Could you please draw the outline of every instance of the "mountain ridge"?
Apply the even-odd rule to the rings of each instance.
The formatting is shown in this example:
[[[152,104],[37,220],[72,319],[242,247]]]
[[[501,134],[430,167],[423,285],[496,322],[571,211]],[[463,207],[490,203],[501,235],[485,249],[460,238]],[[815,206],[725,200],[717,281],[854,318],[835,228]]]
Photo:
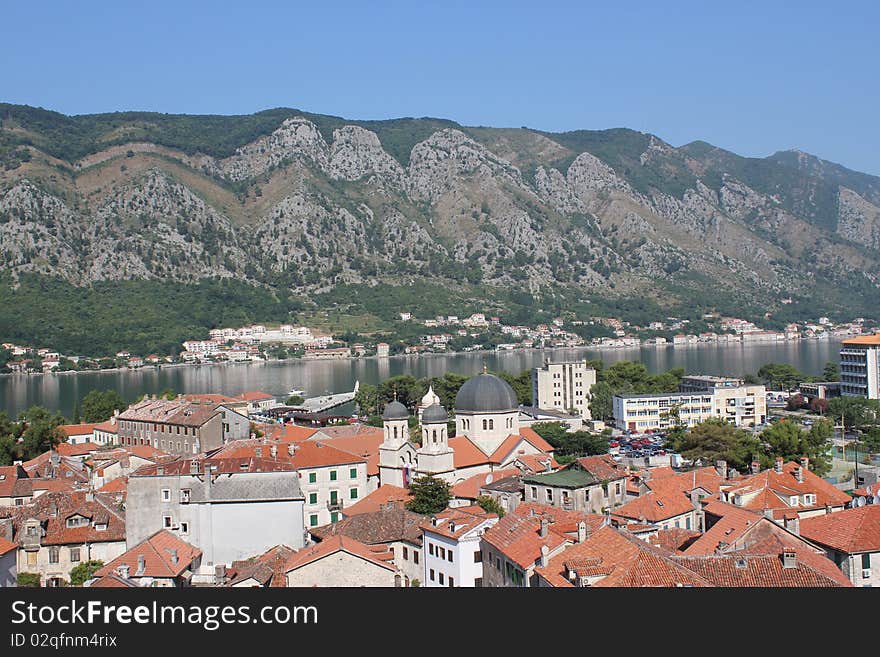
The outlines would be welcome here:
[[[69,117],[37,108],[0,103],[0,265],[14,277],[26,273],[57,277],[80,287],[111,280],[163,280],[194,283],[205,278],[229,278],[311,299],[338,286],[437,282],[485,292],[487,299],[523,291],[547,306],[554,299],[647,297],[665,308],[784,311],[782,299],[794,298],[796,308],[822,308],[825,313],[875,313],[880,270],[880,179],[807,154],[783,150],[765,158],[746,158],[699,140],[675,148],[657,136],[625,128],[554,133],[524,128],[467,127],[445,119],[412,117],[365,122],[283,108],[230,117],[129,112]]]

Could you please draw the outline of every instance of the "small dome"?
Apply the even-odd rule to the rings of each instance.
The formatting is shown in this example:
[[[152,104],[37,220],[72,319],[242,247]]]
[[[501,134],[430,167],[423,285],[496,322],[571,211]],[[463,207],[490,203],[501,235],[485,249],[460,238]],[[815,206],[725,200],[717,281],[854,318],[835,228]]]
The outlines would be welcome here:
[[[448,413],[442,405],[434,404],[425,409],[422,415],[422,424],[435,423],[445,423],[448,419]]]
[[[455,411],[468,413],[479,412],[497,412],[514,411],[519,408],[517,397],[510,385],[501,379],[491,374],[483,373],[469,379],[460,389],[455,400]]]
[[[382,417],[383,420],[401,420],[409,418],[409,410],[402,404],[395,400],[387,405],[384,410]]]
[[[421,402],[421,407],[426,408],[436,404],[440,404],[440,399],[438,395],[433,391],[433,387],[429,385],[429,389],[426,394],[422,397]]]

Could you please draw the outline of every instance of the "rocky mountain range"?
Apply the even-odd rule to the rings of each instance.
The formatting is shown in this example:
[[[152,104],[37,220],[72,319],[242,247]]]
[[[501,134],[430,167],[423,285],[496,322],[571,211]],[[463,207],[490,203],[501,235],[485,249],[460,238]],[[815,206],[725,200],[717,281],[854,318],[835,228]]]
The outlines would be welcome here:
[[[787,297],[806,308],[820,301],[827,310],[876,315],[880,269],[880,180],[797,151],[782,151],[764,159],[746,158],[699,141],[676,148],[655,136],[625,129],[552,133],[535,130],[468,127],[438,119],[351,121],[284,108],[242,117],[168,115],[135,112],[71,117],[31,107],[0,104],[0,267],[14,280],[24,272],[59,277],[79,287],[118,278],[193,282],[210,277],[234,278],[256,286],[281,287],[308,297],[346,283],[407,285],[426,281],[473,290],[522,290],[538,296],[562,290],[578,295],[649,298],[664,306],[695,306],[732,311],[739,303],[773,311]]]

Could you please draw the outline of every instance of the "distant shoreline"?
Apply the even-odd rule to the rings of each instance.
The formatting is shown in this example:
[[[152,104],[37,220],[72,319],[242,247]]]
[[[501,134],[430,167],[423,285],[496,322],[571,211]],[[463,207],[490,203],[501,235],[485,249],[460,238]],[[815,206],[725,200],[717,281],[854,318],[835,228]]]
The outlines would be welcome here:
[[[371,355],[367,356],[348,356],[328,358],[316,357],[299,357],[267,360],[206,362],[198,363],[173,363],[151,364],[135,368],[127,367],[120,367],[92,370],[80,370],[19,373],[1,373],[0,377],[9,378],[24,378],[36,376],[60,376],[126,372],[156,371],[166,368],[178,368],[226,366],[260,366],[279,363],[308,362],[326,362],[360,360],[404,359],[434,357],[465,356],[471,355],[527,353],[549,351],[631,351],[662,348],[669,349],[716,347],[727,348],[737,347],[741,348],[764,345],[793,344],[831,340],[841,341],[853,336],[829,335],[825,337],[807,338],[800,338],[796,340],[774,340],[747,342],[724,342],[710,341],[680,345],[668,344],[644,344],[623,346],[617,345],[587,345],[548,347],[531,347],[511,349],[485,349],[466,351],[450,351],[397,354],[386,356]]]

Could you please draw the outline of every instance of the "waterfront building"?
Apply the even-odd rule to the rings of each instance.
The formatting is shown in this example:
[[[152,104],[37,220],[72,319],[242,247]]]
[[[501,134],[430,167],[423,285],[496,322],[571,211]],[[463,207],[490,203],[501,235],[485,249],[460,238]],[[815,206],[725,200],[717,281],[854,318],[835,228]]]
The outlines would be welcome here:
[[[874,334],[847,339],[843,341],[840,352],[840,390],[842,396],[858,396],[873,399],[880,399],[880,334]]]
[[[589,366],[586,361],[570,361],[551,363],[548,358],[542,368],[533,368],[531,375],[533,405],[540,409],[553,409],[565,412],[576,411],[585,419],[591,419],[589,407],[591,386],[597,382],[596,370]]]

